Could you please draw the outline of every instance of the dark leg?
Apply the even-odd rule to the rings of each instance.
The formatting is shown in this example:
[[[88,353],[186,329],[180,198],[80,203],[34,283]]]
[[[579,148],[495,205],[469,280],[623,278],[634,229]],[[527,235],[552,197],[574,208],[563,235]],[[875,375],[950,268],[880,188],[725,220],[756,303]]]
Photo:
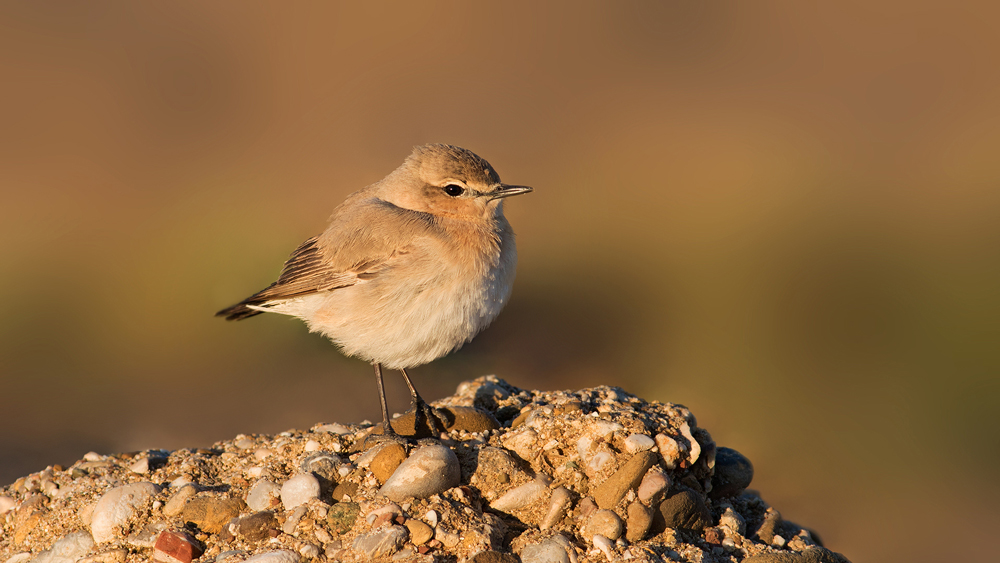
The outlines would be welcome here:
[[[420,396],[413,385],[405,370],[400,367],[400,371],[409,389],[411,396],[411,407],[414,412],[414,427],[419,429],[424,421],[433,434],[439,434],[445,431],[444,425],[434,411]]]
[[[380,363],[373,363],[379,395],[383,417],[383,436],[395,435],[396,433],[393,429],[389,421],[389,417],[382,376],[381,367]]]

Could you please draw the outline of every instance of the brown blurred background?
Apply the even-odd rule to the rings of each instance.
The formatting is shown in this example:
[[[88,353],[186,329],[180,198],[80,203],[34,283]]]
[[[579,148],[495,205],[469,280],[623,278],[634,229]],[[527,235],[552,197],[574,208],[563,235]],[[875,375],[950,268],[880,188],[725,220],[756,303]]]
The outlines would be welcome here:
[[[343,357],[297,321],[272,315],[233,325],[211,314],[270,283],[295,245],[322,230],[329,214],[345,196],[394,169],[417,143],[446,142],[467,147],[489,159],[506,181],[536,186],[535,194],[507,202],[507,213],[519,235],[520,265],[513,300],[495,324],[459,353],[413,372],[428,399],[449,395],[459,381],[492,372],[519,386],[549,389],[612,384],[650,399],[685,403],[720,443],[748,454],[756,466],[755,487],[789,519],[817,529],[827,545],[858,562],[984,560],[999,525],[1000,395],[1000,83],[996,4],[877,3],[517,3],[295,4],[4,2],[0,13],[0,483],[96,451],[202,447],[242,432],[274,433],[323,421],[353,421],[380,416],[369,365]],[[393,375],[393,407],[405,407],[403,386]]]

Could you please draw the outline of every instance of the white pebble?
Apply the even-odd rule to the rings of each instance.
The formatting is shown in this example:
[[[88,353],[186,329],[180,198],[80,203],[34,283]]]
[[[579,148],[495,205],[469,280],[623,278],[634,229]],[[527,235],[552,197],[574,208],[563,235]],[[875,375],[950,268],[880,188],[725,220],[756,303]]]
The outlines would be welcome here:
[[[16,501],[13,497],[7,496],[0,496],[0,516],[8,512],[13,509],[16,505]]]
[[[113,539],[119,528],[128,522],[135,512],[137,508],[151,502],[152,497],[158,493],[159,487],[152,483],[146,482],[140,482],[113,488],[102,496],[95,507],[91,519],[91,530],[94,540],[98,543],[104,543]]]
[[[438,523],[439,519],[437,512],[433,510],[429,510],[425,515],[425,519],[428,524],[432,527],[436,527]]]
[[[630,453],[636,453],[640,451],[650,450],[656,447],[655,441],[647,435],[643,434],[634,433],[624,440],[624,445],[626,450]]]
[[[84,454],[83,459],[86,461],[98,461],[102,460],[104,456],[92,451]]]
[[[254,466],[247,469],[247,475],[252,478],[258,478],[262,476],[265,470],[262,466]]]
[[[538,478],[530,482],[515,488],[509,491],[497,499],[490,503],[490,507],[503,512],[507,512],[525,507],[544,498],[548,490],[548,486],[551,481],[546,475],[540,474]]]
[[[664,460],[667,469],[675,469],[680,461],[680,447],[677,441],[670,437],[663,434],[656,434],[655,441],[660,452]]]
[[[85,532],[76,532],[70,534],[54,543],[50,549],[43,551],[34,559],[32,563],[74,563],[88,552],[95,545],[94,540],[91,535]]]
[[[308,440],[305,445],[304,448],[305,451],[310,452],[317,451],[321,449],[321,445],[318,441],[314,440]]]
[[[613,549],[614,545],[610,539],[600,535],[595,535],[593,538],[594,545],[606,556],[609,561],[613,561],[615,558]]]
[[[281,488],[280,495],[282,503],[286,510],[295,508],[305,503],[314,498],[318,498],[320,491],[320,485],[316,477],[311,474],[299,474],[286,481]]]
[[[699,457],[701,452],[701,446],[693,436],[689,425],[685,422],[680,426],[680,431],[683,436],[688,439],[690,447],[689,460],[691,464],[695,463]]]
[[[139,474],[144,474],[149,472],[149,458],[144,456],[129,465],[129,469],[133,472]]]
[[[300,560],[300,555],[292,551],[284,550],[280,550],[278,551],[266,552],[246,559],[244,563],[298,563]]]
[[[280,498],[281,490],[280,486],[268,480],[259,480],[249,490],[246,500],[247,506],[256,511],[260,511],[272,509],[276,506],[276,499]]]

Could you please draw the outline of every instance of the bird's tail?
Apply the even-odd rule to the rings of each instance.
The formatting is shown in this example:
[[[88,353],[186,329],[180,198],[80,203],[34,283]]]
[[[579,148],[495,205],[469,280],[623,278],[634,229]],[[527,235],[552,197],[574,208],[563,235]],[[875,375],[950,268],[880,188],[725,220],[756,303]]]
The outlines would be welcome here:
[[[240,320],[261,314],[263,311],[254,309],[248,306],[248,305],[252,304],[253,297],[219,311],[214,316],[223,317],[228,321]]]

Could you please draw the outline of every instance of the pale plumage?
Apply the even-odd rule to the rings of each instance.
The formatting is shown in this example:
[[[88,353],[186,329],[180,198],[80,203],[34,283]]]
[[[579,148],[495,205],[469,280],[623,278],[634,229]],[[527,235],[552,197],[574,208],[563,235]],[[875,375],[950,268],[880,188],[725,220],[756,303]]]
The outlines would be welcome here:
[[[516,267],[516,250],[513,232],[503,214],[501,198],[531,191],[528,187],[502,185],[498,175],[486,161],[466,149],[445,145],[428,145],[416,148],[403,164],[386,178],[349,196],[336,210],[325,233],[304,242],[290,257],[276,283],[218,314],[234,321],[268,311],[300,317],[314,331],[329,337],[346,354],[374,363],[381,393],[380,365],[401,370],[427,363],[464,345],[495,318],[509,297]],[[403,371],[417,407],[421,402]]]

